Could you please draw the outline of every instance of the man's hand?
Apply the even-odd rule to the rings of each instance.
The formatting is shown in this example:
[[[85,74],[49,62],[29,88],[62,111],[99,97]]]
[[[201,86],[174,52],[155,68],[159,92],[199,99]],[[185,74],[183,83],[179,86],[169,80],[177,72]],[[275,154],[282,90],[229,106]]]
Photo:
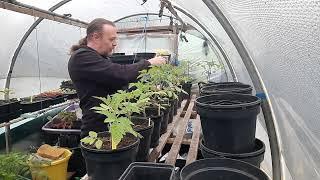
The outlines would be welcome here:
[[[159,57],[155,57],[153,58],[148,60],[151,64],[152,65],[159,65],[166,64],[166,59],[162,57],[158,56]]]

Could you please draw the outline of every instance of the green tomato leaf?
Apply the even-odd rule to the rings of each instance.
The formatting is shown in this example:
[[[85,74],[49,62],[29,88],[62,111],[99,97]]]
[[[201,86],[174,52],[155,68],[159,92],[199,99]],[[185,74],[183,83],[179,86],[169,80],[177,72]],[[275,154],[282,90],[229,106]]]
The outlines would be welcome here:
[[[90,137],[93,138],[97,138],[98,134],[96,132],[92,131],[90,131],[89,134]]]
[[[95,144],[95,145],[97,149],[101,149],[103,143],[102,140],[98,139]]]

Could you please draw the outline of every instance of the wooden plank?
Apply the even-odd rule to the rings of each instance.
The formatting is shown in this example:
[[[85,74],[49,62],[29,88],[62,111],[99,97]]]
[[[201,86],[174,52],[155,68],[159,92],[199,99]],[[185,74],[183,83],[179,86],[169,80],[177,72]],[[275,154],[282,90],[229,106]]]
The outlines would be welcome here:
[[[143,31],[150,32],[163,32],[161,31],[167,32],[171,32],[173,31],[171,26],[152,26],[150,27],[145,27],[147,28],[142,27],[130,28],[124,28],[118,29],[118,33],[143,33],[141,32],[146,33]]]
[[[190,145],[191,143],[191,139],[182,138],[184,139],[182,140],[181,144],[186,145]],[[176,138],[169,138],[167,142],[167,144],[173,144],[175,139]]]
[[[197,112],[196,111],[192,111],[190,119],[196,119],[197,115]],[[180,116],[183,117],[185,116],[186,112],[187,111],[183,111]]]
[[[181,144],[182,141],[185,134],[185,132],[189,119],[191,115],[192,109],[194,104],[194,100],[195,96],[193,96],[191,100],[185,116],[181,122],[178,132],[179,132],[176,137],[174,142],[172,145],[171,149],[168,154],[168,156],[166,159],[165,163],[168,164],[175,165],[176,159],[180,150]]]
[[[193,162],[197,159],[198,150],[200,138],[201,125],[200,121],[200,117],[198,114],[197,117],[194,121],[193,119],[193,133],[191,142],[187,158],[186,162],[186,166],[187,165]]]
[[[182,112],[184,105],[185,107],[186,101],[185,99],[182,103],[182,107],[178,109],[177,114],[178,115],[174,116],[173,122],[168,125],[167,132],[162,135],[159,140],[159,145],[155,148],[153,149],[148,158],[148,161],[151,162],[155,162],[156,160],[159,156],[167,142],[168,138],[170,137],[172,133],[174,128],[179,121],[181,112]]]
[[[0,4],[0,8],[9,10],[20,13],[36,17],[44,18],[45,19],[54,21],[62,23],[80,27],[85,28],[87,27],[88,23],[75,19],[63,16],[63,15],[58,14],[48,11],[44,10],[31,6],[27,6],[21,3],[19,4],[14,4],[7,2],[1,1]]]

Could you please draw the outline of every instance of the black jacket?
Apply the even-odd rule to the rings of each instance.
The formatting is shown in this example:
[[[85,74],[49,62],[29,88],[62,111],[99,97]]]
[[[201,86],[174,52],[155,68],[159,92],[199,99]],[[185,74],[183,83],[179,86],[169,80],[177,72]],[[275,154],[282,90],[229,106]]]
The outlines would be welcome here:
[[[145,61],[139,61],[138,63],[126,65],[122,65],[110,62],[111,60],[100,55],[93,49],[88,47],[84,47],[74,52],[69,59],[68,68],[70,77],[77,91],[78,96],[80,99],[80,106],[83,114],[81,132],[81,137],[87,136],[89,131],[94,131],[99,132],[108,130],[106,124],[103,122],[106,116],[95,113],[91,108],[99,105],[102,102],[92,96],[104,97],[115,92],[131,82],[136,80],[140,70],[147,69],[151,62]]]

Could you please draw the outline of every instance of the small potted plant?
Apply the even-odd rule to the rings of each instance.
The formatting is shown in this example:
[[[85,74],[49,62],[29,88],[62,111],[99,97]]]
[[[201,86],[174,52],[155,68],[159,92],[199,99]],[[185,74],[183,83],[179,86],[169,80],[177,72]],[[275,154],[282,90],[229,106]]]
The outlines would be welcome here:
[[[163,118],[164,116],[163,112],[160,110],[164,107],[158,102],[156,97],[162,92],[156,92],[152,85],[146,83],[138,82],[130,84],[130,88],[137,88],[131,93],[135,94],[135,101],[142,98],[143,99],[148,97],[148,101],[142,106],[141,105],[142,110],[141,113],[135,114],[135,116],[143,117],[152,120],[154,124],[154,126],[151,138],[151,147],[156,147],[159,143],[160,133],[162,126],[163,123],[165,122]]]
[[[207,81],[208,82],[198,82],[198,84],[200,92],[201,92],[201,88],[205,85],[208,85],[215,84],[215,82],[212,82],[211,79],[213,74],[218,70],[222,68],[222,65],[219,64],[212,60],[213,61],[204,61],[197,63],[197,66],[201,67],[204,70],[203,73],[206,77]]]
[[[19,117],[21,114],[21,108],[20,101],[19,101],[15,98],[10,99],[10,94],[13,94],[13,91],[9,89],[3,89],[5,90],[0,90],[0,94],[3,94],[4,98],[8,98],[10,100],[0,100],[0,123],[12,119]]]
[[[106,98],[98,97],[102,102],[100,106],[91,108],[98,113],[106,116],[105,123],[108,123],[108,130],[105,132],[98,133],[90,131],[88,136],[82,139],[81,140],[81,147],[83,156],[85,159],[88,176],[96,180],[103,180],[108,179],[113,180],[118,179],[131,162],[135,160],[138,150],[140,134],[133,129],[133,124],[127,116],[128,112],[140,112],[139,107],[135,106],[129,102],[124,102],[123,100],[127,94],[123,93],[120,92]]]

